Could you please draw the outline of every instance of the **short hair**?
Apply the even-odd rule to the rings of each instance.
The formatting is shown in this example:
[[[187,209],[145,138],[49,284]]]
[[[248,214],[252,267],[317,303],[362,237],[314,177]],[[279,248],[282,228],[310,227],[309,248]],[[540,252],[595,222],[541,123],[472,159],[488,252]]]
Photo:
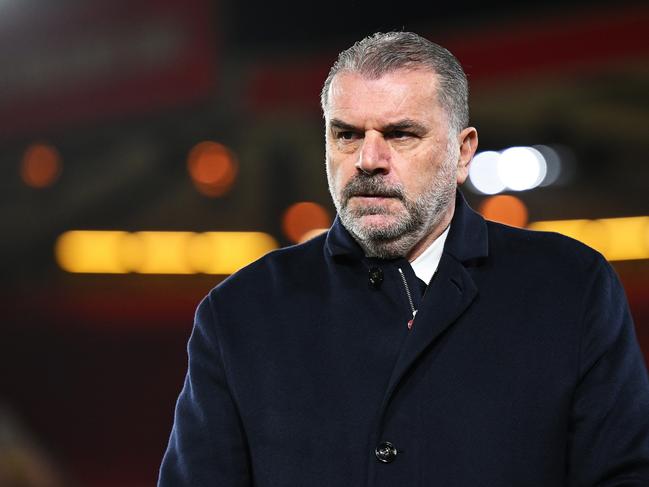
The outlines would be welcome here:
[[[459,62],[450,51],[412,32],[394,32],[382,33],[378,32],[363,39],[340,53],[336,61],[331,68],[322,88],[321,97],[321,105],[324,113],[328,103],[328,92],[334,76],[342,71],[355,72],[372,79],[377,79],[387,73],[400,69],[429,69],[435,72],[439,81],[438,100],[449,116],[450,126],[458,132],[467,127],[469,122],[468,93],[468,81],[463,69]]]

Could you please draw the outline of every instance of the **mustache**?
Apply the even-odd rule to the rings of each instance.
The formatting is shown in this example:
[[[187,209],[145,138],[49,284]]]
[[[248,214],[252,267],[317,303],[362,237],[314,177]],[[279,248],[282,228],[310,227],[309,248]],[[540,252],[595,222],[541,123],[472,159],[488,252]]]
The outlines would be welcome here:
[[[370,175],[363,173],[358,173],[346,184],[341,193],[343,206],[345,206],[352,197],[363,196],[389,197],[405,200],[404,191],[400,185],[393,185],[386,182],[382,176]]]

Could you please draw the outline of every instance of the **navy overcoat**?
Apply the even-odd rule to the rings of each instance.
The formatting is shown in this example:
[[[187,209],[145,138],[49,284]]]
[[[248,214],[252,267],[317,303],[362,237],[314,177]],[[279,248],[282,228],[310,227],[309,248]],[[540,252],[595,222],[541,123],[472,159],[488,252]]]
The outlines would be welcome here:
[[[223,281],[200,303],[188,347],[189,369],[176,406],[174,426],[160,472],[159,486],[282,487],[346,486],[469,487],[649,486],[649,382],[622,288],[613,270],[599,254],[575,241],[555,234],[526,231],[488,222],[472,211],[458,192],[456,209],[438,270],[422,298],[413,272],[407,260],[368,259],[337,219],[329,233],[298,246],[275,251]],[[411,330],[406,324],[412,317],[407,288],[418,311]]]

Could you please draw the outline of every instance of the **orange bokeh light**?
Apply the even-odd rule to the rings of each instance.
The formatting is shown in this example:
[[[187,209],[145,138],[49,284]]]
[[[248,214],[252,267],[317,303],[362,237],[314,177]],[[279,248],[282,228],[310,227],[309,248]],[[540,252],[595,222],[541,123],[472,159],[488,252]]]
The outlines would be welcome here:
[[[480,204],[479,212],[487,219],[498,222],[517,227],[524,227],[528,221],[528,211],[523,201],[516,197],[511,195],[500,195],[487,198]]]
[[[326,209],[317,203],[309,202],[300,202],[292,205],[285,211],[282,221],[282,228],[284,233],[292,242],[297,243],[301,241],[306,234],[315,230],[329,227],[331,223],[331,219]]]
[[[25,184],[31,187],[40,189],[50,186],[57,180],[61,172],[62,167],[60,154],[55,147],[45,144],[39,143],[30,145],[25,152],[22,159],[20,169],[21,177]]]
[[[217,197],[227,193],[231,188],[236,178],[238,171],[238,165],[231,151],[225,146],[219,143],[208,141],[204,141],[194,146],[190,152],[187,161],[189,173],[196,188],[206,196]]]

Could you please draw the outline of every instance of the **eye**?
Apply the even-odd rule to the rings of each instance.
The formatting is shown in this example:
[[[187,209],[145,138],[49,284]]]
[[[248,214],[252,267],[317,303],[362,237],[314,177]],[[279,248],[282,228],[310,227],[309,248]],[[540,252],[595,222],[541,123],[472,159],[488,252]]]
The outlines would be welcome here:
[[[352,141],[357,139],[360,137],[358,133],[351,131],[340,131],[335,134],[335,135],[337,139],[345,141]]]
[[[397,139],[404,139],[409,138],[414,136],[415,135],[409,132],[398,130],[397,130],[390,132],[387,136],[388,138]]]

